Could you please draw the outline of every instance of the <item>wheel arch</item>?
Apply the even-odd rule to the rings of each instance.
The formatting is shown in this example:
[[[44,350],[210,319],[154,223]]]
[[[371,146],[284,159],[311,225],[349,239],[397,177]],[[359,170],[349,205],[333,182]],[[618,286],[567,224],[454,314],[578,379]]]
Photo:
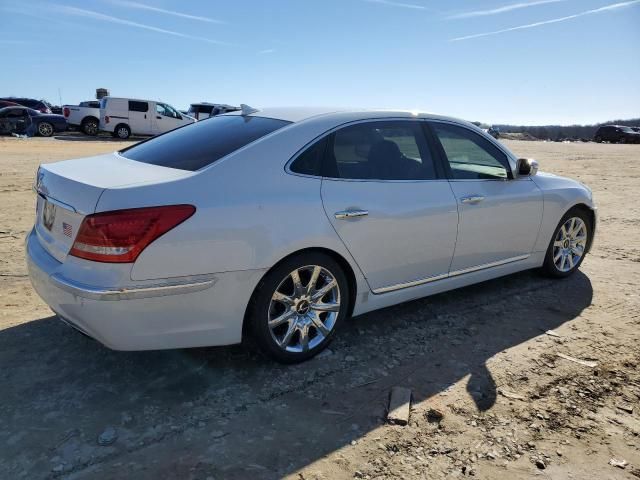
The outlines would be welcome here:
[[[242,334],[244,340],[248,331],[249,324],[248,317],[253,301],[262,281],[267,275],[281,264],[292,257],[303,254],[312,253],[322,253],[330,257],[338,263],[347,277],[349,292],[349,302],[347,316],[351,316],[354,310],[357,293],[357,281],[355,273],[351,265],[344,256],[334,250],[323,247],[309,247],[292,252],[288,254],[275,263],[264,273],[256,285],[251,295],[250,299],[245,308],[245,312],[243,317]]]
[[[84,117],[81,122],[81,125],[84,125],[87,121],[91,120],[95,120],[99,125],[99,119],[96,117],[92,115],[88,115]]]

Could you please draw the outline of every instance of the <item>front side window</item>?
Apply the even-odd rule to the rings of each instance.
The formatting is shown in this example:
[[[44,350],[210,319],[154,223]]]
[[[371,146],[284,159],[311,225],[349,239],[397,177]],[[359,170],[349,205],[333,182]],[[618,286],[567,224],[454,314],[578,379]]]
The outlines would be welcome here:
[[[504,179],[509,178],[509,164],[506,155],[486,139],[474,132],[464,127],[442,123],[431,123],[432,127],[446,155],[453,179]]]
[[[205,167],[252,142],[289,124],[290,122],[268,118],[238,115],[214,117],[206,122],[197,122],[132,146],[119,152],[125,158],[149,164],[191,171],[195,171]]]
[[[334,133],[326,154],[326,176],[347,179],[380,180],[430,180],[436,178],[433,159],[426,142],[420,123],[412,121],[374,121],[348,126]]]
[[[170,106],[165,104],[160,103],[156,103],[156,112],[161,115],[164,116],[172,118],[179,118],[179,115],[177,111]]]

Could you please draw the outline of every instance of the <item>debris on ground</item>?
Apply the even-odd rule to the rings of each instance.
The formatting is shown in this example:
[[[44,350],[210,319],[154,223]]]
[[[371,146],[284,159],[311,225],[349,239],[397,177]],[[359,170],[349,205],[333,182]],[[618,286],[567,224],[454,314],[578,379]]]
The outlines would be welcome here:
[[[615,458],[611,458],[609,462],[610,465],[623,469],[624,469],[628,466],[628,462],[624,459],[620,460]]]
[[[108,446],[112,444],[117,440],[118,436],[116,429],[110,426],[104,429],[102,433],[98,437],[98,444],[101,446]]]
[[[597,367],[598,363],[595,361],[591,361],[583,360],[560,353],[555,354],[560,358],[579,364],[588,367],[593,368]]]
[[[410,389],[402,387],[393,387],[389,397],[389,405],[387,419],[389,423],[400,425],[407,425],[409,421],[411,397],[412,394]]]

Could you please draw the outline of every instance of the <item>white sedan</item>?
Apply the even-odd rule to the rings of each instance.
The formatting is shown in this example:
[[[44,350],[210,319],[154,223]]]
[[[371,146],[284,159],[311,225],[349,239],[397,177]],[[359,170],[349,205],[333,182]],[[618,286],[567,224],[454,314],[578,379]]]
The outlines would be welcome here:
[[[528,269],[539,268],[553,277],[566,277],[578,269],[593,241],[597,214],[590,189],[575,180],[538,172],[535,161],[515,157],[505,146],[469,123],[436,115],[397,111],[335,111],[304,109],[254,109],[244,106],[241,111],[208,119],[107,155],[42,165],[37,173],[37,219],[26,243],[29,273],[36,291],[61,319],[114,350],[161,349],[236,344],[249,334],[265,352],[282,362],[304,361],[324,349],[347,317]]]

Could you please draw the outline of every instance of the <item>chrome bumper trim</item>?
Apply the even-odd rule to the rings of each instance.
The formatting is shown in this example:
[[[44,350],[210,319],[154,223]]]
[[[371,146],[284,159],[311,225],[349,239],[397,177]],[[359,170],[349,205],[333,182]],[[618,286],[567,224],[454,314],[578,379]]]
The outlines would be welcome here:
[[[86,285],[74,282],[57,274],[54,274],[49,277],[55,286],[75,296],[95,300],[109,301],[148,298],[197,292],[210,288],[215,284],[216,278],[210,276],[197,281],[169,282],[141,287],[105,288]]]

